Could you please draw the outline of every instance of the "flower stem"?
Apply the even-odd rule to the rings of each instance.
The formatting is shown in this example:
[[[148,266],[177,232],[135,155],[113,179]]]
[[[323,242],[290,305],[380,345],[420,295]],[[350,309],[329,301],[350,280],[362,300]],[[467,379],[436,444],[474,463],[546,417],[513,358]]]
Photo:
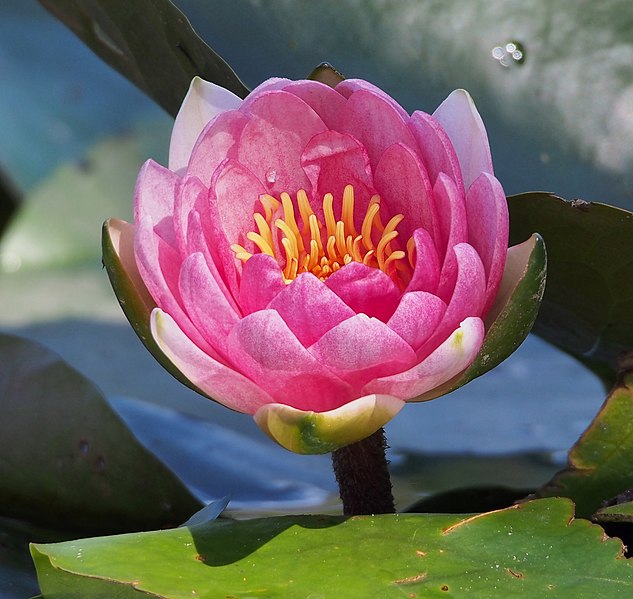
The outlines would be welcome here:
[[[332,457],[333,467],[338,485],[345,515],[359,515],[393,513],[395,509],[386,455],[387,444],[384,429],[382,427],[372,435],[360,441],[344,447],[333,452]]]

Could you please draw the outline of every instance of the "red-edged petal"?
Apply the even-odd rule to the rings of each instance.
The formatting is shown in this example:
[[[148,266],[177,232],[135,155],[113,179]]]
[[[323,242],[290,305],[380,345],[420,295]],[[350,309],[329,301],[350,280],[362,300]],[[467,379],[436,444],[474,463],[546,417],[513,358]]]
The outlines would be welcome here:
[[[377,318],[385,323],[396,309],[401,293],[397,286],[390,277],[381,270],[356,262],[351,262],[331,275],[326,279],[325,284],[349,306],[354,312]]]
[[[172,132],[169,150],[169,169],[173,171],[179,171],[187,166],[191,152],[198,137],[207,123],[217,115],[225,111],[238,108],[242,102],[240,98],[228,90],[198,77],[194,77],[176,118]]]
[[[313,136],[326,130],[326,126],[314,110],[296,95],[282,91],[267,91],[252,101],[248,108],[249,121],[244,128],[239,144],[238,155],[239,161],[252,171],[259,180],[265,183],[268,192],[275,195],[284,191],[293,192],[301,188],[308,189],[308,180],[301,166],[300,160],[304,147]]]
[[[395,396],[408,401],[414,401],[417,396],[424,394],[439,386],[467,368],[475,358],[483,341],[485,333],[484,325],[481,319],[476,317],[471,317],[464,320],[458,328],[432,353],[421,362],[408,370],[388,377],[383,377],[372,381],[365,386],[363,393],[382,393]]]
[[[276,310],[262,310],[245,317],[232,330],[228,343],[228,349],[232,360],[246,376],[262,387],[278,402],[303,410],[324,411],[336,408],[353,399],[352,388],[320,364],[313,356],[296,338]]]
[[[152,336],[161,350],[184,376],[202,391],[218,402],[232,409],[253,415],[261,406],[274,401],[263,389],[235,370],[214,359],[198,348],[182,330],[170,315],[157,308],[152,312],[151,321]]]
[[[411,366],[416,360],[415,353],[407,343],[384,323],[374,318],[370,318],[364,314],[357,314],[329,330],[315,343],[309,349],[320,364],[334,372],[344,380],[350,383],[356,390],[360,390],[367,381],[392,373],[401,371]]]
[[[469,188],[466,198],[469,242],[479,254],[482,260],[487,279],[485,304],[483,309],[485,313],[493,304],[501,283],[507,250],[509,231],[509,218],[506,198],[503,189],[497,179],[487,173],[482,173]]]
[[[464,90],[459,89],[452,92],[436,110],[433,115],[448,134],[459,160],[465,189],[469,188],[473,181],[483,172],[493,174],[493,167],[487,134],[482,120],[470,95]]]
[[[277,311],[303,346],[308,347],[318,340],[322,335],[343,321],[355,315],[354,311],[323,283],[310,273],[302,273],[297,278],[278,293],[270,303],[268,307]]]
[[[271,256],[264,254],[255,254],[245,262],[242,268],[239,297],[239,303],[244,315],[265,309],[268,305],[286,286],[279,265]]]
[[[437,328],[446,310],[446,305],[443,301],[433,294],[421,291],[415,291],[404,294],[396,310],[386,325],[395,332],[416,351],[431,335]]]

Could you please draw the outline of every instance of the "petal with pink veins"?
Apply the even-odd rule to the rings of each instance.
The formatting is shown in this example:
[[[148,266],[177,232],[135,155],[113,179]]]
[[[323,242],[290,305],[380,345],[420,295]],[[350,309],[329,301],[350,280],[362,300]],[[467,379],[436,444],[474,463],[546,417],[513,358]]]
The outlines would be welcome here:
[[[325,285],[343,300],[356,313],[362,313],[385,322],[389,319],[395,310],[400,299],[401,293],[394,281],[383,271],[358,262],[351,262],[329,276],[325,281]]]
[[[451,257],[450,249],[457,244],[468,240],[468,232],[467,217],[464,196],[460,194],[453,180],[441,172],[436,182],[433,191],[436,213],[438,217],[438,238],[436,238],[436,246],[441,264]]]
[[[310,273],[302,273],[297,278],[278,293],[269,304],[268,308],[276,310],[303,346],[308,347],[318,340],[322,335],[343,321],[354,316],[355,312],[322,282]]]
[[[387,377],[383,377],[370,382],[363,388],[363,393],[378,393],[392,395],[407,401],[415,401],[417,397],[432,390],[453,377],[467,368],[475,358],[483,341],[485,332],[482,320],[476,317],[469,317],[463,321],[457,329],[432,353],[420,363],[406,371]]]
[[[239,297],[239,304],[245,316],[254,312],[265,309],[274,298],[286,288],[279,265],[271,256],[264,254],[254,254],[242,267]]]
[[[335,91],[347,98],[357,91],[362,90],[369,92],[379,97],[385,101],[405,120],[409,119],[409,115],[406,111],[395,99],[378,87],[367,81],[359,79],[346,79],[337,84]]]
[[[414,245],[415,249],[414,256],[414,265],[413,276],[406,289],[407,292],[416,291],[426,291],[432,293],[436,292],[440,276],[440,263],[435,244],[429,232],[424,229],[416,229],[413,234]]]
[[[403,144],[398,143],[387,148],[381,157],[375,170],[374,183],[376,190],[380,195],[384,206],[389,211],[385,219],[401,213],[405,217],[398,227],[400,244],[403,248],[415,230],[421,227],[427,230],[436,238],[437,219],[434,205],[432,188],[424,166],[414,152]]]
[[[183,304],[179,289],[178,282],[180,273],[181,259],[179,253],[154,233],[151,223],[146,220],[136,225],[136,230],[134,240],[134,249],[138,271],[148,290],[158,306],[169,312],[188,336],[202,349],[212,352],[212,350],[193,324],[183,309]]]
[[[283,91],[292,93],[300,98],[310,106],[320,117],[329,129],[336,129],[338,124],[338,118],[345,104],[345,98],[328,85],[317,81],[304,81],[294,81],[283,87]]]
[[[336,409],[324,412],[319,412],[298,410],[286,405],[276,403],[263,405],[254,416],[255,421],[262,430],[281,446],[291,451],[302,454],[324,454],[361,440],[375,433],[398,413],[404,405],[403,401],[395,397],[384,395],[368,395],[354,400]]]
[[[438,345],[444,341],[460,322],[470,316],[480,316],[484,305],[486,284],[483,265],[479,256],[472,246],[462,243],[454,247],[452,251],[456,268],[455,284],[442,320],[432,335],[417,352],[419,358],[423,358],[432,352]]]
[[[209,121],[222,112],[238,108],[243,103],[240,98],[225,88],[204,80],[196,76],[192,80],[188,91],[177,115],[172,132],[169,150],[169,169],[173,171],[179,171],[186,168],[194,145],[200,134]]]
[[[254,173],[259,180],[266,184],[268,193],[276,195],[284,191],[294,191],[302,188],[309,191],[308,180],[301,166],[300,160],[304,147],[313,136],[328,129],[314,110],[294,94],[282,91],[266,92],[254,99],[248,110],[249,121],[244,128],[239,144],[238,153],[238,160]]]
[[[152,160],[148,160],[143,165],[137,178],[134,194],[134,220],[136,224],[142,221],[151,222],[155,231],[166,243],[175,248],[177,244],[172,218],[174,206],[174,200],[180,177]]]
[[[239,141],[243,130],[248,121],[247,117],[239,111],[232,110],[220,114],[205,127],[193,148],[187,167],[187,173],[197,177],[208,187],[216,170],[226,158],[237,158]]]
[[[488,173],[482,173],[469,188],[466,198],[466,205],[468,221],[469,243],[475,248],[482,260],[487,278],[485,305],[483,309],[485,313],[493,304],[501,283],[507,250],[509,230],[509,220],[507,203],[505,194],[498,180]]]
[[[244,100],[239,110],[245,114],[247,114],[250,109],[250,107],[262,92],[283,90],[285,87],[293,82],[292,80],[285,78],[272,77],[264,81],[254,88]]]
[[[327,411],[341,406],[354,397],[351,387],[317,361],[311,353],[299,342],[278,313],[274,310],[262,310],[246,316],[232,329],[227,345],[231,360],[245,375],[263,388],[278,402],[300,409],[308,409],[316,411]]]
[[[351,134],[363,144],[367,151],[373,168],[375,168],[383,152],[390,146],[396,143],[401,143],[411,148],[416,148],[417,144],[406,123],[407,118],[398,112],[390,102],[374,92],[361,89],[350,96],[341,115],[340,126],[341,131]]]
[[[434,185],[440,173],[445,173],[454,181],[460,194],[465,193],[459,161],[448,134],[434,117],[421,111],[415,111],[411,117],[409,127],[418,143],[420,155],[425,165],[432,185]]]
[[[333,207],[337,220],[341,212],[343,191],[346,185],[351,184],[355,189],[355,223],[358,231],[360,229],[372,192],[370,188],[372,184],[371,169],[366,151],[361,144],[350,135],[333,131],[327,131],[316,135],[308,142],[301,158],[301,164],[311,184],[313,199],[312,206],[315,214],[323,223],[324,219],[322,205],[323,196],[327,193],[332,193],[334,198]]]
[[[404,294],[396,310],[386,325],[395,332],[415,350],[423,344],[437,328],[446,310],[446,304],[439,298],[431,293],[420,291],[413,291]]]
[[[482,120],[469,93],[461,88],[452,92],[435,111],[433,115],[448,134],[457,155],[461,169],[465,189],[469,188],[473,181],[483,172],[493,174],[492,161],[487,134]]]
[[[234,369],[214,359],[199,349],[181,329],[176,322],[168,313],[156,308],[151,314],[151,327],[152,335],[160,349],[180,372],[192,383],[211,398],[231,409],[246,413],[253,414],[264,405],[274,400],[260,387]]]
[[[370,380],[409,368],[415,362],[416,356],[410,345],[384,323],[374,318],[370,318],[364,314],[357,314],[325,332],[326,333],[308,349],[320,363],[351,384],[357,390]]]
[[[185,259],[180,270],[179,287],[184,309],[194,325],[208,343],[212,347],[222,355],[226,355],[225,346],[229,333],[240,317],[229,303],[209,270],[205,259],[202,253],[195,253]]]

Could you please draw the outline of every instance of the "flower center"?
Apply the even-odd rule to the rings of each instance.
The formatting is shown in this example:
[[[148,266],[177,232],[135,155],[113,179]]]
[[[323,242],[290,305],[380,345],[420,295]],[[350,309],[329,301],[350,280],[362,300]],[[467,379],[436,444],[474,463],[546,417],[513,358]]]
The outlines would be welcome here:
[[[404,218],[401,214],[395,215],[384,226],[380,217],[380,195],[374,195],[369,202],[359,233],[354,225],[354,188],[350,184],[344,188],[340,218],[336,219],[333,208],[333,194],[327,193],[323,198],[323,215],[326,223],[321,222],[312,209],[305,191],[300,189],[296,195],[296,204],[303,225],[300,230],[295,215],[295,206],[287,192],[280,193],[280,201],[266,193],[259,197],[265,215],[255,212],[254,219],[258,232],[251,231],[246,236],[260,252],[271,256],[279,262],[285,282],[289,284],[301,273],[310,272],[323,281],[342,267],[354,261],[380,269],[391,277],[403,289],[411,278],[415,251],[412,237],[406,244],[407,252],[401,250],[397,240],[398,234],[397,227]],[[232,244],[231,248],[237,258],[245,262],[254,255],[238,244]],[[285,260],[283,264],[279,261],[283,252]],[[273,223],[276,230],[273,236]],[[408,260],[403,260],[408,253]]]

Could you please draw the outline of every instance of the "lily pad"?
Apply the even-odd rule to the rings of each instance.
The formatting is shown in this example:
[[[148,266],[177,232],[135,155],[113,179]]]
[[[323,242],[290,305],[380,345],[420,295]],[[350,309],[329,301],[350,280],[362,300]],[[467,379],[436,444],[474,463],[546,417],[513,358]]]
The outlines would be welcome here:
[[[539,315],[533,330],[538,335],[574,356],[598,373],[611,385],[615,380],[616,359],[621,352],[633,349],[633,213],[608,205],[578,200],[570,202],[548,193],[525,193],[508,198],[511,227],[510,242],[516,242],[535,229],[545,238],[548,255],[548,280]]]
[[[109,406],[96,387],[49,350],[32,342],[10,335],[0,335],[0,456],[0,514],[46,524],[62,523],[66,527],[78,527],[104,531],[120,531],[180,524],[202,505],[169,470],[141,445]]]
[[[584,598],[605,597],[630,597],[633,590],[633,565],[622,557],[622,542],[606,538],[601,528],[586,521],[573,519],[573,504],[567,499],[549,499],[530,502],[499,511],[473,516],[404,514],[345,518],[333,516],[292,516],[242,521],[216,521],[189,528],[75,541],[51,545],[34,545],[32,549],[43,596],[72,598],[149,597],[175,598],[258,597],[294,599],[308,597],[385,598],[450,596],[485,597],[551,596]]]
[[[569,466],[538,491],[538,496],[567,496],[575,501],[578,514],[587,517],[594,513],[604,501],[610,499],[633,486],[633,374],[629,374],[611,393],[597,416],[569,453]]]
[[[175,116],[194,76],[198,75],[243,97],[249,92],[226,62],[199,38],[182,12],[168,0],[136,0],[132,3],[125,0],[97,0],[87,3],[80,0],[39,0],[41,4],[63,22],[98,55],[161,105],[167,112]]]

